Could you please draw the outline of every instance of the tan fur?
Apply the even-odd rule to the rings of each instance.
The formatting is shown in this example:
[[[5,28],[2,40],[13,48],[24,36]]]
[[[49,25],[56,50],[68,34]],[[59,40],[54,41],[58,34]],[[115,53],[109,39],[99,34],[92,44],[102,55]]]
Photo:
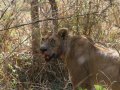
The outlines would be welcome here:
[[[83,88],[87,88],[87,90],[95,90],[94,87],[95,83],[96,84],[106,85],[108,88],[108,90],[110,90],[111,87],[112,89],[113,90],[120,90],[120,62],[119,55],[116,51],[112,49],[106,48],[104,46],[97,44],[95,44],[88,39],[84,36],[73,36],[65,35],[67,36],[65,40],[62,41],[61,38],[58,37],[59,34],[56,34],[53,38],[57,39],[57,43],[59,42],[59,46],[60,46],[61,44],[62,48],[60,48],[57,46],[56,46],[57,50],[55,51],[60,51],[64,46],[64,49],[62,53],[59,55],[63,58],[66,65],[68,69],[71,79],[74,89],[75,90],[79,90],[77,89],[79,86]],[[64,33],[64,31],[66,30],[62,29]]]
[[[66,62],[69,72],[71,76],[71,80],[75,89],[76,88],[79,86],[84,87],[82,88],[87,88],[89,90],[94,90],[93,87],[94,84],[99,84],[106,85],[111,88],[112,86],[112,90],[120,90],[120,64],[119,55],[117,51],[110,49],[104,47],[97,44],[92,44],[87,38],[83,37],[78,37],[74,36],[76,37],[71,37],[71,42],[69,43],[70,49],[66,57]],[[114,82],[119,81],[116,83]],[[109,88],[108,90],[110,90]]]

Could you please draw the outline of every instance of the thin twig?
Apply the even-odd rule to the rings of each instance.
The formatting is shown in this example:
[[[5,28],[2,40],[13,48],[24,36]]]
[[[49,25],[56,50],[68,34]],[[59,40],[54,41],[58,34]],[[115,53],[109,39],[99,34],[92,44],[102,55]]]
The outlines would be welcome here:
[[[48,21],[55,20],[55,18],[46,18],[48,19],[38,20],[33,22],[25,23],[24,23],[20,25],[15,25],[15,26],[3,29],[0,30],[1,31],[7,30],[20,27],[28,25],[33,24],[40,22]],[[56,18],[56,20],[67,19],[68,18],[72,18],[74,16],[75,18],[74,13],[73,15],[66,17]],[[78,16],[83,16],[87,14],[82,14],[84,15],[75,15]],[[97,15],[97,12],[94,12],[90,14],[95,14],[96,13]]]

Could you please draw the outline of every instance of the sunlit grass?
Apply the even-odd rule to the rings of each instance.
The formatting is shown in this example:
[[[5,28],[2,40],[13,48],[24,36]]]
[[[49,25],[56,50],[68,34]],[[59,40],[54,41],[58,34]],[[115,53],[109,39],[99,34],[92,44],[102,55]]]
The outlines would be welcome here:
[[[106,89],[99,85],[95,85],[96,90],[106,90]]]
[[[95,85],[95,89],[98,90],[106,90],[106,89],[99,85]],[[78,90],[88,90],[86,89],[78,88],[80,89]]]

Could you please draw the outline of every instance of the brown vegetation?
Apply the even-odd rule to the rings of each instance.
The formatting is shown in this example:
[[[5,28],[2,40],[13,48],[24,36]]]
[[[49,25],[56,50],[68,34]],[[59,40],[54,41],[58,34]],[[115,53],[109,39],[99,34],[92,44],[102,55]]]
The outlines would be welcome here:
[[[120,10],[120,0],[1,0],[0,5],[0,68],[0,90],[11,90],[16,89],[20,90],[25,89],[29,90],[33,89],[42,90],[70,90],[72,89],[71,85],[71,81],[69,80],[67,70],[64,66],[62,60],[53,60],[47,64],[41,56],[39,50],[40,46],[42,42],[42,38],[50,32],[53,33],[57,32],[57,29],[64,27],[68,28],[70,35],[74,36],[75,35],[81,35],[85,34],[93,43],[97,42],[109,48],[115,48],[119,53],[120,47]]]

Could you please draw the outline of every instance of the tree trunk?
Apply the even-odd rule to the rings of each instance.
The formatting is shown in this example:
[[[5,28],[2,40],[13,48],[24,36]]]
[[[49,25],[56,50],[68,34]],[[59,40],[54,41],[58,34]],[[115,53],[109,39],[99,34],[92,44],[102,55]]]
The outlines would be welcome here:
[[[32,25],[32,50],[33,58],[33,62],[37,62],[35,61],[39,59],[39,52],[40,38],[40,34],[39,23],[35,23],[33,24]],[[38,20],[39,20],[39,15],[38,4],[38,0],[32,0],[31,3],[31,18],[32,22],[34,22]]]
[[[39,49],[40,45],[40,36],[41,38],[40,34],[41,36],[40,32],[39,23],[33,23],[31,27],[32,31],[32,50],[33,60],[31,61],[33,61],[31,66],[29,70],[28,69],[28,74],[30,82],[34,83],[39,82],[40,79],[35,77],[39,76],[38,75],[40,69],[41,71],[41,66],[42,62],[41,58],[39,54],[40,53]],[[31,6],[31,18],[32,22],[34,22],[38,20],[39,20],[39,11],[38,4],[38,0],[31,0],[31,4],[30,2]]]
[[[54,17],[53,23],[53,27],[54,31],[52,32],[57,32],[58,28],[58,19],[57,21],[58,17],[58,9],[57,4],[55,0],[49,0],[50,6],[51,4],[52,14],[53,19]]]

